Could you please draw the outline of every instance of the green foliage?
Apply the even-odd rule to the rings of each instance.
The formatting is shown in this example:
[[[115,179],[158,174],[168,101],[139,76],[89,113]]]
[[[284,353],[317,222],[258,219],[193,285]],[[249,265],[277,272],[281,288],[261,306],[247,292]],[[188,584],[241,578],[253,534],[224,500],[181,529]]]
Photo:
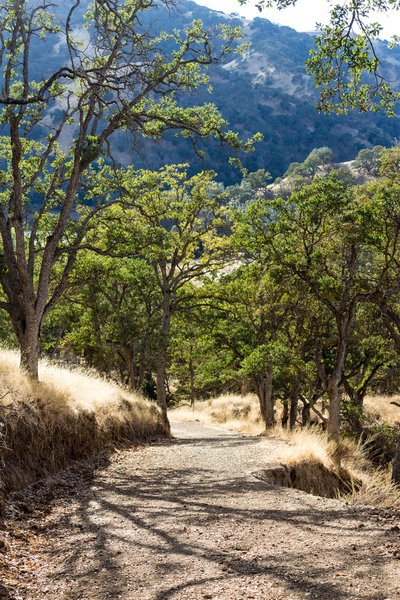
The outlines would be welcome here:
[[[374,148],[370,149],[365,148],[360,150],[352,164],[353,168],[361,171],[365,171],[372,175],[376,175],[379,171],[381,164],[381,158],[384,151],[385,150],[383,146],[375,146]]]
[[[232,207],[244,209],[258,196],[265,195],[267,183],[271,176],[264,169],[260,169],[255,172],[244,176],[240,184],[232,186],[228,186],[225,190],[226,203]]]
[[[320,101],[317,108],[324,111],[346,112],[352,107],[362,112],[385,110],[389,115],[393,115],[394,103],[400,99],[400,93],[387,82],[381,62],[377,53],[377,39],[383,28],[379,22],[371,20],[374,11],[382,13],[400,8],[398,0],[357,0],[359,1],[334,5],[330,11],[330,21],[328,25],[319,27],[319,34],[315,41],[315,47],[307,63],[307,69],[314,77],[316,85],[320,88]],[[261,11],[263,7],[276,6],[282,9],[294,4],[297,0],[259,0],[258,5]],[[395,35],[390,44],[391,49],[399,43],[399,37]],[[247,0],[238,0],[243,4]]]
[[[356,405],[349,397],[344,396],[341,402],[341,417],[343,421],[351,423],[355,420],[361,421],[364,413],[362,405]]]
[[[356,180],[354,176],[351,172],[349,168],[343,166],[336,169],[332,169],[330,172],[331,175],[335,177],[338,181],[341,181],[350,187],[356,184]]]
[[[283,177],[300,178],[308,179],[310,182],[314,176],[319,172],[323,173],[322,167],[335,161],[337,157],[328,147],[323,147],[319,148],[314,148],[302,164],[297,162],[291,164]]]

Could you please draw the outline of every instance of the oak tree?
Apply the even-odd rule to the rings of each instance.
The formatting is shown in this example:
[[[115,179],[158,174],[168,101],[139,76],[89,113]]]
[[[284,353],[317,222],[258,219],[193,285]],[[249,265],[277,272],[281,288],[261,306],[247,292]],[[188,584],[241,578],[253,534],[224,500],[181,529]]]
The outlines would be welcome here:
[[[95,0],[89,4],[83,0],[66,3],[47,0],[3,0],[0,4],[0,65],[3,81],[0,97],[1,112],[0,117],[4,134],[0,157],[3,169],[1,177],[0,232],[2,244],[0,281],[5,297],[0,306],[9,313],[21,350],[21,366],[34,378],[38,378],[39,335],[43,320],[64,292],[87,226],[103,206],[115,201],[119,193],[117,176],[112,191],[110,171],[116,165],[110,157],[105,164],[93,167],[91,175],[105,167],[106,190],[95,184],[98,193],[92,196],[92,207],[77,224],[77,202],[90,205],[81,186],[86,174],[102,154],[110,155],[112,136],[118,130],[128,130],[135,145],[142,135],[156,141],[167,131],[173,130],[193,141],[194,148],[202,138],[214,137],[236,150],[247,147],[228,127],[213,104],[183,109],[179,104],[180,94],[193,91],[208,80],[203,70],[229,53],[241,33],[225,25],[207,32],[197,20],[184,33],[176,30],[171,34],[157,31],[142,23],[142,14],[159,3],[154,0]],[[40,70],[34,68],[32,54],[48,55],[49,46],[65,48],[63,63],[57,64],[52,60],[42,61]],[[170,0],[162,0],[163,5],[172,7]],[[60,260],[63,268],[55,269]]]

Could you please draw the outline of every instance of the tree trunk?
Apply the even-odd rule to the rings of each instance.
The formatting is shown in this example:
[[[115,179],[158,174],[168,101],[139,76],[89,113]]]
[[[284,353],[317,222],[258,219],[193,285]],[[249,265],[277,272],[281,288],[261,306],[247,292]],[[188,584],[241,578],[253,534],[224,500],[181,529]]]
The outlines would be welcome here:
[[[20,364],[20,368],[26,372],[32,379],[38,380],[38,366],[40,350],[39,336],[37,335],[35,336],[27,336],[21,344]]]
[[[302,426],[305,427],[310,424],[311,406],[311,404],[306,401],[303,402],[302,415]]]
[[[136,389],[140,391],[142,389],[145,378],[146,364],[146,360],[147,344],[146,340],[147,336],[147,331],[145,337],[145,338],[141,346],[139,363],[138,368],[138,372],[136,384]]]
[[[168,345],[168,337],[171,325],[171,301],[170,292],[163,290],[163,301],[159,348],[157,353],[156,370],[157,403],[161,411],[163,425],[165,426],[167,434],[170,434],[170,424],[168,418],[167,411],[166,378],[166,356]]]
[[[50,353],[50,358],[55,358],[59,353],[58,351],[62,336],[64,331],[64,326],[60,324],[57,328],[57,336],[56,341],[54,345],[54,347]]]
[[[281,421],[281,424],[283,428],[286,428],[289,418],[289,408],[287,400],[285,398],[285,401],[283,401],[283,409]]]
[[[38,380],[38,366],[40,351],[40,319],[31,318],[29,319],[20,319],[16,321],[12,320],[14,330],[20,345],[20,368],[26,372],[32,379]]]
[[[327,427],[327,431],[330,438],[338,441],[339,437],[340,421],[340,395],[338,382],[332,378],[330,379],[327,391],[329,399],[329,417]]]
[[[129,344],[125,344],[123,347],[126,367],[128,373],[129,387],[132,391],[135,390],[135,377],[133,365],[133,354],[131,346]]]
[[[157,403],[161,411],[162,421],[166,429],[167,434],[170,434],[170,425],[167,413],[166,392],[165,384],[166,378],[166,355],[164,349],[165,348],[161,348],[157,354],[156,377]]]
[[[190,349],[189,367],[190,381],[190,406],[193,408],[195,401],[195,396],[194,373],[194,369],[192,357],[192,346]]]
[[[392,482],[398,486],[400,487],[400,434],[399,437],[396,453],[394,458],[392,462]]]
[[[255,385],[256,393],[259,399],[261,415],[266,427],[266,428],[271,427],[275,424],[275,420],[274,401],[272,392],[273,374],[273,369],[271,365],[267,371],[267,375],[260,374],[255,377]]]
[[[290,400],[290,412],[289,425],[290,429],[294,428],[296,424],[298,411],[298,406],[300,387],[300,377],[297,375],[295,378]]]

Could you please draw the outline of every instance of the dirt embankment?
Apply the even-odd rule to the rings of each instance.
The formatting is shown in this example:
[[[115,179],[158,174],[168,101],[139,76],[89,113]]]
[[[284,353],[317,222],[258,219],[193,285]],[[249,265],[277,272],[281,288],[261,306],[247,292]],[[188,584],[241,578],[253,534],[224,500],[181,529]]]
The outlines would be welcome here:
[[[400,598],[400,530],[399,515],[346,506],[340,501],[316,497],[294,489],[266,485],[257,475],[267,462],[272,464],[281,441],[244,436],[197,423],[174,423],[173,430],[176,440],[165,441],[134,451],[123,451],[113,456],[109,464],[84,463],[86,467],[72,469],[48,482],[15,498],[11,506],[4,544],[9,558],[3,565],[3,579],[10,591],[10,597],[20,600],[103,600],[111,598],[129,600],[196,600],[206,598],[217,600],[306,600],[386,600]]]
[[[74,460],[95,456],[106,445],[128,441],[143,441],[165,435],[159,412],[155,405],[128,391],[95,375],[56,367],[45,363],[40,364],[40,382],[34,382],[21,372],[18,365],[19,359],[16,353],[0,349],[0,516],[2,511],[4,498],[10,491],[20,489],[37,480],[64,467]]]

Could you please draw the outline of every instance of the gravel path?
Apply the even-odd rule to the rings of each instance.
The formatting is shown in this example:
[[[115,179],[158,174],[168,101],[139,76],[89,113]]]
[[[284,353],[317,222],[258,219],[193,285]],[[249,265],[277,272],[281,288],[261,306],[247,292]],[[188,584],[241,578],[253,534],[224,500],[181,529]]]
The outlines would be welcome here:
[[[106,465],[94,472],[84,465],[55,478],[53,486],[62,490],[45,513],[38,509],[20,521],[10,521],[7,551],[15,572],[4,570],[12,598],[28,600],[158,600],[239,599],[288,600],[313,599],[396,600],[400,599],[400,561],[395,557],[400,545],[399,527],[395,522],[359,509],[355,510],[338,501],[318,498],[296,490],[267,486],[253,475],[272,459],[277,441],[249,437],[196,423],[172,423],[175,440],[160,442],[145,448],[120,452]],[[16,505],[23,508],[24,502],[17,496]]]

